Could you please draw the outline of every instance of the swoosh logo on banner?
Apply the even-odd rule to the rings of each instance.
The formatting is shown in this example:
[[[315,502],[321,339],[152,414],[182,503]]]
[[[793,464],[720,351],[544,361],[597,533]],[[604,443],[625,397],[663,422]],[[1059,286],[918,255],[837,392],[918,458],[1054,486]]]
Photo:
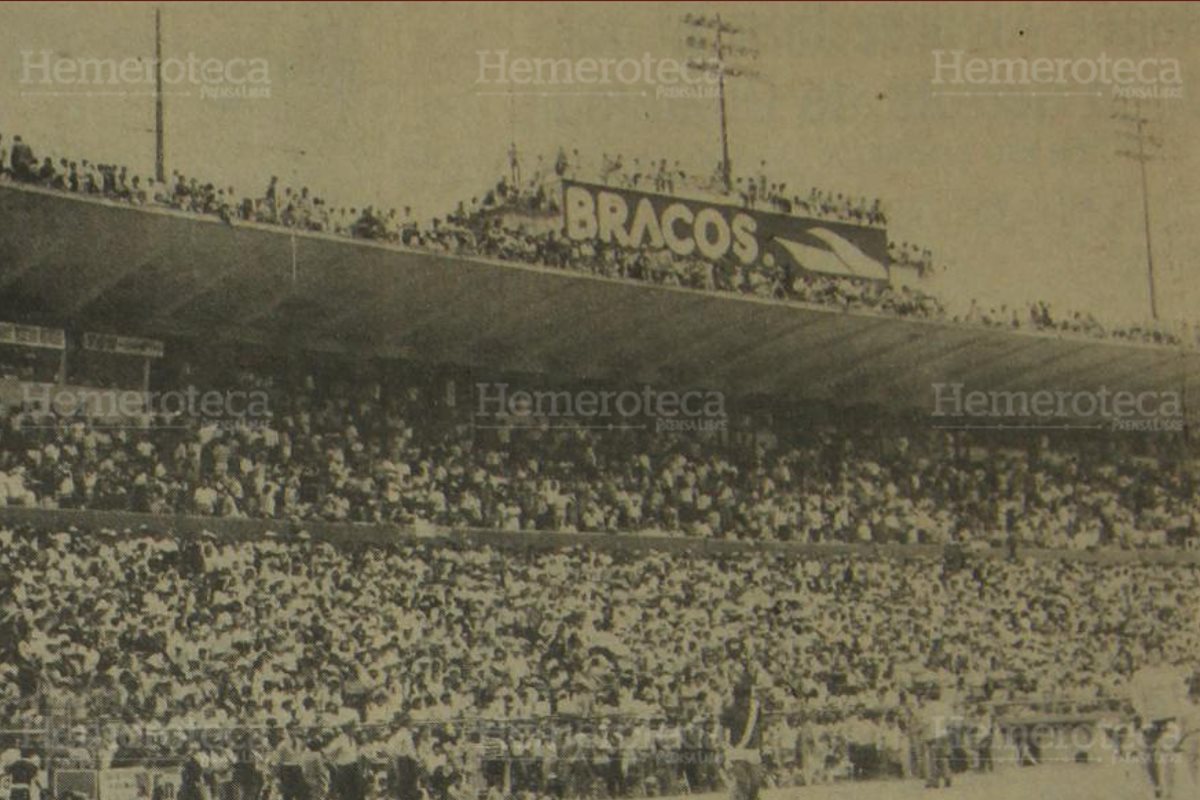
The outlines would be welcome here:
[[[885,266],[861,251],[851,242],[824,228],[814,228],[804,232],[823,242],[828,249],[819,248],[779,237],[774,237],[798,264],[805,269],[819,273],[877,280],[887,280],[888,274]]]

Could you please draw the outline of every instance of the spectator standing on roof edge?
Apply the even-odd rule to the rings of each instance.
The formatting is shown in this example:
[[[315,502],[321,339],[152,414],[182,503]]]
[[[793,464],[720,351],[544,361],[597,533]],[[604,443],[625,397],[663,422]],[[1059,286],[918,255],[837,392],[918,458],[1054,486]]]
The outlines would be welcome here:
[[[19,135],[14,137],[11,153],[11,171],[14,179],[23,182],[33,182],[38,179],[35,171],[37,164],[36,159],[31,147]]]

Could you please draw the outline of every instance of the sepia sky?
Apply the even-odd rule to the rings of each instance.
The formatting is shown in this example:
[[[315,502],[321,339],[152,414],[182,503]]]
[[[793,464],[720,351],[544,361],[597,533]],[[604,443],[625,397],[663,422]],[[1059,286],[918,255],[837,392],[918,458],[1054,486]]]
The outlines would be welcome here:
[[[1059,308],[1089,310],[1114,321],[1149,317],[1139,175],[1135,164],[1114,154],[1130,143],[1119,134],[1112,85],[1097,81],[1044,86],[934,85],[934,50],[964,50],[967,58],[1178,61],[1184,97],[1150,100],[1141,106],[1161,144],[1161,158],[1148,167],[1161,316],[1200,320],[1200,146],[1200,7],[1190,4],[654,4],[182,4],[170,3],[163,10],[165,58],[265,59],[271,97],[208,99],[182,84],[166,99],[167,167],[258,196],[273,173],[338,205],[412,206],[425,217],[443,214],[458,200],[480,195],[506,170],[508,146],[514,141],[529,169],[535,155],[576,148],[594,166],[603,152],[681,162],[687,171],[710,173],[720,153],[713,99],[657,97],[655,86],[618,84],[609,92],[480,83],[480,50],[515,58],[686,59],[684,14],[720,12],[748,31],[737,39],[757,49],[756,77],[734,81],[728,98],[734,171],[765,172],[804,194],[810,185],[886,201],[893,240],[926,244],[946,267],[934,286],[954,303],[976,296],[987,306],[1045,298]],[[153,5],[0,4],[0,135],[23,134],[37,154],[122,163],[147,176],[154,169],[153,102],[146,86],[106,93],[23,83],[23,51],[66,59],[149,58],[154,46]]]

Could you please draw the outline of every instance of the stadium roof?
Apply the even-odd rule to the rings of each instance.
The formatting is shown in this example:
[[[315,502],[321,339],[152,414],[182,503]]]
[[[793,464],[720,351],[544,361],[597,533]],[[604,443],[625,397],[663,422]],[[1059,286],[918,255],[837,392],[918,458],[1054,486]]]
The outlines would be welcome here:
[[[161,338],[193,336],[373,353],[425,361],[723,390],[735,395],[758,393],[852,404],[884,404],[930,411],[934,402],[934,384],[963,384],[971,391],[1195,391],[1200,353],[1177,348],[932,321],[607,279],[555,269],[420,251],[374,242],[247,224],[6,184],[0,190],[0,319]]]

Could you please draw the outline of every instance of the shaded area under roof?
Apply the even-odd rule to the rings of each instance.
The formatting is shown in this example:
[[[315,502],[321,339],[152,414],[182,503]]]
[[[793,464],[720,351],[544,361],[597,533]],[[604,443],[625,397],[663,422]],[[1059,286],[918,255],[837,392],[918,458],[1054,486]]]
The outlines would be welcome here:
[[[759,394],[849,404],[879,404],[930,411],[936,383],[959,384],[982,391],[1183,391],[1190,401],[1200,369],[1200,353],[1177,348],[929,321],[600,278],[567,271],[427,252],[336,236],[245,224],[7,184],[0,187],[0,319],[154,337],[198,337],[371,353],[430,362],[723,390],[733,395]]]

